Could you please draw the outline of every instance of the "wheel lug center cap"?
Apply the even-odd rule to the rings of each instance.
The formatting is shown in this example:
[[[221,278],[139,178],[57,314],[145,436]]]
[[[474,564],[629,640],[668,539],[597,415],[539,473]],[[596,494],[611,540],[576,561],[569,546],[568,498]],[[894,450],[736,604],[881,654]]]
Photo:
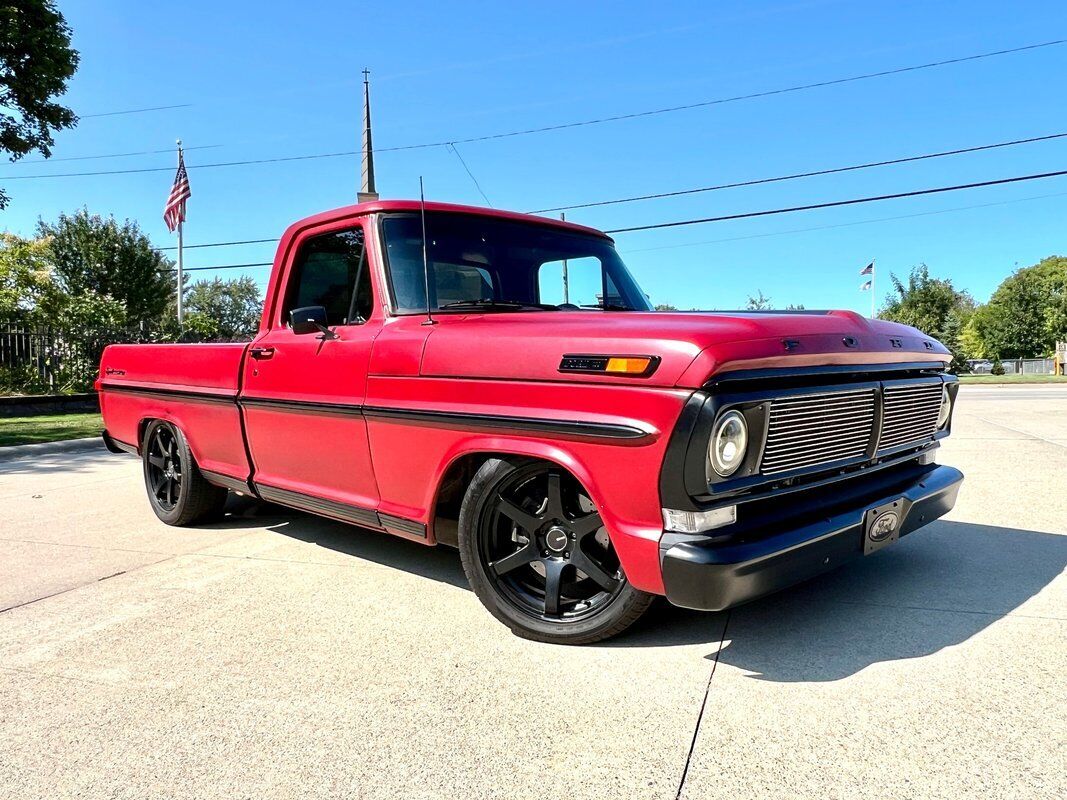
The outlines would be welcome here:
[[[555,524],[545,532],[544,537],[546,546],[552,551],[558,553],[562,552],[567,548],[569,541],[569,534],[565,529]]]

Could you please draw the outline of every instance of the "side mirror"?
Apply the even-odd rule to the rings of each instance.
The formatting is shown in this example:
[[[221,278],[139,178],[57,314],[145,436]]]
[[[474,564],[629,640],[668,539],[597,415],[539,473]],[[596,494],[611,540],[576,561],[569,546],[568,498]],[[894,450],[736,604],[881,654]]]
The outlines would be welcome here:
[[[300,335],[319,333],[327,328],[327,314],[325,308],[321,306],[309,306],[291,310],[289,315],[291,328],[295,334]]]

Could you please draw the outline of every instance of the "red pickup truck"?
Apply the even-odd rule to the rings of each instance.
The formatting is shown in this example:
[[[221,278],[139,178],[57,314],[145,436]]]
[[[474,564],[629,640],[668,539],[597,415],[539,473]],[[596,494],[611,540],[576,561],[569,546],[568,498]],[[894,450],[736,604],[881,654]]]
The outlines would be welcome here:
[[[914,329],[844,311],[655,313],[605,234],[583,226],[521,214],[436,203],[389,201],[351,206],[304,219],[287,229],[277,250],[258,335],[248,344],[113,345],[103,353],[98,384],[109,449],[140,454],[151,508],[167,524],[187,526],[221,513],[228,490],[432,545],[455,545],[477,598],[516,634],[543,641],[585,644],[617,634],[635,622],[657,594],[684,608],[719,610],[753,599],[885,547],[952,509],[962,473],[934,461],[940,439],[948,435],[957,386],[945,347]]]

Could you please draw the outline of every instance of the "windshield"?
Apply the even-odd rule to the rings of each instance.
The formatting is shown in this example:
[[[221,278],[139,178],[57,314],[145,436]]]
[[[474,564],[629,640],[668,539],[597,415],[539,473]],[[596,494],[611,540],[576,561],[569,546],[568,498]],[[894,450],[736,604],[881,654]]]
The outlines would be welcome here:
[[[559,311],[585,309],[651,311],[650,304],[607,239],[540,225],[465,214],[430,212],[425,215],[431,307],[439,311]],[[387,215],[382,224],[390,286],[398,314],[426,312],[422,225],[419,214]]]

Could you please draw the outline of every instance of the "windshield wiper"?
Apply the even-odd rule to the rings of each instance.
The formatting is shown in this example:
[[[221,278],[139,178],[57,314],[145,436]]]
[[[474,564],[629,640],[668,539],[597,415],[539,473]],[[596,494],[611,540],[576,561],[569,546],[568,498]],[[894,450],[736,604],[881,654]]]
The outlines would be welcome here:
[[[581,308],[586,308],[603,310],[608,311],[633,311],[634,309],[628,306],[608,303],[609,304],[597,304],[581,305]]]
[[[507,310],[517,309],[540,310],[555,310],[556,306],[544,304],[530,303],[508,300],[501,300],[482,298],[456,301],[439,306],[439,310],[468,308],[487,309],[497,308]]]

